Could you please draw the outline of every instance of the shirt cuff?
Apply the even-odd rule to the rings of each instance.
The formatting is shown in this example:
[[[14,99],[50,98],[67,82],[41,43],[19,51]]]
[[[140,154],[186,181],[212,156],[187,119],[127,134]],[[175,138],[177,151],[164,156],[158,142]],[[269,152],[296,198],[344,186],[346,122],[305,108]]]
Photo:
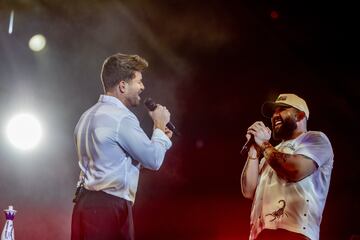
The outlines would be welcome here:
[[[172,143],[169,137],[161,130],[157,128],[155,129],[154,130],[152,136],[152,140],[159,142],[164,145],[164,146],[167,151],[172,145]]]

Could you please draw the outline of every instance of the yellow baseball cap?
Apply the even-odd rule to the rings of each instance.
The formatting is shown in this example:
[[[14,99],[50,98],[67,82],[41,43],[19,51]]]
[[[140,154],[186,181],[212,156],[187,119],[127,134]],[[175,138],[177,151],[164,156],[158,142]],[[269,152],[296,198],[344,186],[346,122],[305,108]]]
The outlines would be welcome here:
[[[280,94],[275,101],[275,102],[268,101],[263,103],[263,104],[261,108],[261,112],[264,117],[271,118],[273,114],[276,107],[281,106],[289,107],[293,107],[305,113],[307,119],[309,119],[309,110],[305,101],[301,98],[295,94],[289,93],[283,93],[285,94]]]

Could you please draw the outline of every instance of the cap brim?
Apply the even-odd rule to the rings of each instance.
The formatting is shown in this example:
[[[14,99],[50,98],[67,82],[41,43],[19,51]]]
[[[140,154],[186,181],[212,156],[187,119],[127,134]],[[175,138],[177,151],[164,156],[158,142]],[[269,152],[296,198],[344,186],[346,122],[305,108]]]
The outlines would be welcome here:
[[[280,106],[287,107],[291,107],[290,105],[282,103],[268,102],[264,102],[261,107],[261,113],[263,116],[267,118],[271,118],[275,110],[275,108]]]

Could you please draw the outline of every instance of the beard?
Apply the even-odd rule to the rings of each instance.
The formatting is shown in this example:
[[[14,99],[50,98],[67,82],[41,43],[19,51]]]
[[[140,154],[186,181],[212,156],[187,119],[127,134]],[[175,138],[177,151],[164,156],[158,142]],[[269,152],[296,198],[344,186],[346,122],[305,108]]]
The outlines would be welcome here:
[[[138,107],[136,106],[140,105],[141,98],[140,98],[139,94],[134,94],[133,96],[129,96],[127,97],[127,101],[130,107]]]
[[[293,134],[294,130],[296,130],[297,126],[296,122],[293,118],[289,117],[285,118],[287,119],[283,119],[283,121],[282,125],[278,128],[275,128],[273,125],[273,138],[276,140],[287,140],[291,138]]]
[[[130,101],[131,107],[135,107],[139,105],[140,105],[140,101],[139,97],[136,96],[136,97],[131,98]]]

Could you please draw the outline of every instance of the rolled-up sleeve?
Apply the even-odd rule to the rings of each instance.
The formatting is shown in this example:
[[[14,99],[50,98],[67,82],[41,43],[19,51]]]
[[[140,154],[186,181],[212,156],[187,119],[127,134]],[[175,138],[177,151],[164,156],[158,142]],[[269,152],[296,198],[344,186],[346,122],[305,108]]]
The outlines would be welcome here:
[[[164,160],[166,151],[170,148],[172,144],[170,140],[163,131],[159,129],[155,129],[150,140],[148,137],[140,126],[139,122],[135,116],[125,116],[119,123],[117,130],[117,141],[124,150],[134,159],[140,162],[143,167],[153,170],[158,170],[161,166]]]

